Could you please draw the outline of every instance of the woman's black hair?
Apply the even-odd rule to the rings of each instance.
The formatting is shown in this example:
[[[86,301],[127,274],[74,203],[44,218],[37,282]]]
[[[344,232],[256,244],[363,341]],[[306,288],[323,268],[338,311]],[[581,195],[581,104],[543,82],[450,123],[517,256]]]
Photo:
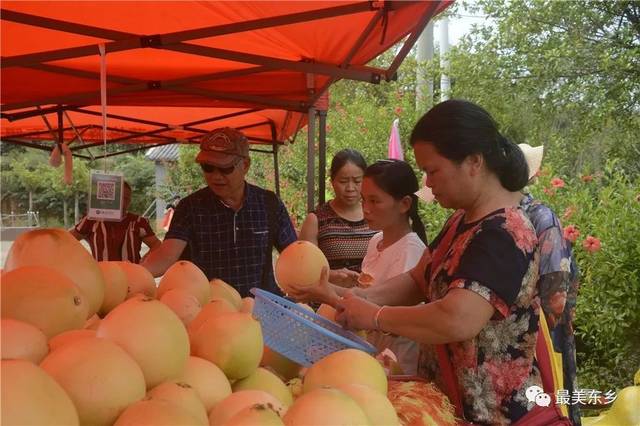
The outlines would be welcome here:
[[[332,160],[330,171],[330,175],[331,179],[334,179],[342,167],[347,163],[351,163],[362,169],[363,173],[366,169],[367,165],[366,161],[360,152],[356,150],[352,149],[343,149],[335,154]]]
[[[479,154],[483,156],[489,170],[497,175],[503,188],[513,192],[521,190],[528,182],[528,168],[524,155],[519,147],[507,139],[499,132],[497,124],[488,112],[481,107],[471,102],[462,100],[448,100],[437,105],[425,114],[415,125],[411,135],[410,142],[412,146],[418,143],[429,143],[433,144],[438,153],[448,159],[459,164],[468,156],[474,154]]]
[[[376,185],[395,199],[399,200],[409,195],[411,199],[411,204],[408,215],[411,220],[411,226],[413,230],[426,245],[427,239],[424,225],[418,213],[418,197],[414,194],[419,188],[419,184],[414,171],[408,163],[398,160],[379,160],[366,169],[364,176],[373,179]]]

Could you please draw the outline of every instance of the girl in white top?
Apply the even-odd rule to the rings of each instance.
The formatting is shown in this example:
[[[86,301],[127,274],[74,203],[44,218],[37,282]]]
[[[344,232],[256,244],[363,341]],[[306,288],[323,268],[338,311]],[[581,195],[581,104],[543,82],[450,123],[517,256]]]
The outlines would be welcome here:
[[[364,217],[370,229],[380,231],[370,240],[365,258],[362,264],[362,274],[359,281],[362,286],[369,286],[384,282],[395,276],[411,270],[417,264],[425,249],[426,239],[425,230],[417,211],[417,197],[414,193],[419,189],[418,181],[412,168],[405,161],[391,160],[381,160],[366,168],[361,190]],[[373,331],[368,333],[368,340],[381,351],[387,348],[394,352],[405,374],[416,375],[419,348],[415,342],[403,337],[393,336]]]

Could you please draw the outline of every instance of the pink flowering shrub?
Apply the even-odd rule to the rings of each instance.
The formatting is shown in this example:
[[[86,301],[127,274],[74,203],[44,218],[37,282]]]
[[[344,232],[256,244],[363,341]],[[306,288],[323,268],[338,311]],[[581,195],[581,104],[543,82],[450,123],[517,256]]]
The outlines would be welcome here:
[[[599,251],[601,247],[601,243],[599,239],[590,235],[588,236],[587,236],[583,242],[583,246],[588,252],[593,253]]]
[[[576,226],[574,225],[569,225],[563,228],[563,235],[565,239],[566,239],[572,243],[575,243],[580,234],[580,232]]]
[[[565,182],[561,179],[556,177],[551,180],[551,185],[555,188],[562,188],[565,186]]]

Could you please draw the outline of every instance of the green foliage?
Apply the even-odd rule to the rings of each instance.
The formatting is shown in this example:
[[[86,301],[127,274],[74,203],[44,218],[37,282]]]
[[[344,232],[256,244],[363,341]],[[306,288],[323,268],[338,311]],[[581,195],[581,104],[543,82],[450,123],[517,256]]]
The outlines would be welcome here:
[[[575,225],[581,234],[574,244],[574,252],[581,271],[580,288],[575,324],[576,329],[580,388],[603,389],[626,387],[640,364],[640,247],[640,235],[640,180],[624,173],[615,161],[609,161],[602,172],[585,175],[563,175],[564,187],[555,189],[550,182],[555,176],[549,168],[545,170],[541,179],[532,189],[534,194],[552,208],[560,217],[564,226]],[[601,240],[601,250],[591,253],[583,246],[588,235]]]
[[[475,12],[491,17],[487,24],[479,26],[451,51],[449,76],[453,79],[452,96],[470,99],[489,109],[507,134],[518,143],[545,144],[547,157],[556,169],[564,173],[574,173],[588,167],[593,170],[602,169],[607,158],[618,157],[620,166],[632,173],[640,173],[640,150],[636,142],[640,128],[640,3],[627,1],[606,2],[594,1],[570,2],[523,0],[482,0],[475,3]],[[433,71],[440,73],[436,66]]]
[[[2,171],[1,175],[2,195],[2,213],[6,214],[13,211],[17,214],[25,213],[28,209],[29,192],[32,194],[33,210],[39,212],[42,226],[63,226],[65,221],[63,217],[63,208],[65,201],[71,215],[77,194],[80,204],[80,215],[86,212],[86,200],[88,196],[90,169],[103,169],[104,165],[102,160],[92,163],[77,158],[73,158],[73,182],[70,186],[64,183],[64,162],[58,169],[49,165],[49,152],[15,147],[7,150],[4,143],[2,149]],[[143,155],[128,155],[113,157],[107,162],[107,169],[122,171],[126,179],[134,189],[130,210],[142,214],[155,197],[154,184],[154,167],[152,162],[145,160]]]
[[[131,185],[133,190],[131,206],[129,208],[130,211],[140,214],[144,213],[145,211],[154,200],[156,195],[155,186],[155,180],[154,163],[146,159],[142,153],[130,154],[114,157],[113,169],[123,173],[126,181]]]

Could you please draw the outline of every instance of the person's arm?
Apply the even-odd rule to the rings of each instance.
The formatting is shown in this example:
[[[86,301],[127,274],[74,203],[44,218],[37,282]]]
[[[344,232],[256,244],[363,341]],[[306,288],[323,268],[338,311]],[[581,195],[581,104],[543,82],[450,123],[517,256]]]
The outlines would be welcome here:
[[[141,266],[145,267],[155,278],[164,274],[168,268],[176,262],[187,245],[186,241],[178,239],[165,239],[156,249],[149,253],[141,263]]]
[[[159,240],[155,234],[149,236],[142,239],[143,243],[149,247],[149,253],[153,252],[154,250],[160,246],[162,242]]]
[[[79,241],[87,238],[91,232],[93,222],[89,220],[85,215],[75,226],[67,231]]]
[[[450,343],[468,340],[478,335],[494,314],[495,309],[489,302],[477,293],[463,289],[451,289],[444,298],[434,302],[415,306],[386,306],[382,307],[352,295],[348,295],[338,303],[336,320],[343,325],[351,329],[379,330],[406,337],[419,343],[436,344]],[[377,328],[375,322],[376,313],[378,315]]]
[[[140,234],[142,242],[150,248],[149,253],[151,252],[161,244],[161,241],[158,239],[149,222],[146,218],[139,217]]]
[[[353,293],[373,303],[381,305],[400,306],[409,306],[417,304],[424,301],[424,296],[420,290],[410,272],[405,272],[394,277],[384,282],[372,286],[365,289],[355,289]]]
[[[72,228],[67,231],[73,236],[73,237],[80,241],[81,239],[82,241],[85,237],[85,236],[79,233],[75,228]]]
[[[547,229],[543,230],[538,236],[540,251],[540,276],[538,282],[538,290],[543,311],[545,315],[549,330],[553,330],[560,321],[566,304],[571,276],[571,264],[570,251],[563,236],[559,222],[555,218]]]
[[[315,213],[309,213],[302,225],[300,232],[300,240],[303,240],[311,242],[318,247],[318,221],[317,217]]]
[[[323,272],[317,285],[301,290],[294,290],[288,294],[298,301],[324,303],[336,307],[340,301],[340,299],[348,294],[354,294],[371,302],[382,305],[414,305],[425,300],[409,272],[397,276],[383,283],[365,289],[357,288],[345,288],[329,283],[327,270],[323,268]]]

